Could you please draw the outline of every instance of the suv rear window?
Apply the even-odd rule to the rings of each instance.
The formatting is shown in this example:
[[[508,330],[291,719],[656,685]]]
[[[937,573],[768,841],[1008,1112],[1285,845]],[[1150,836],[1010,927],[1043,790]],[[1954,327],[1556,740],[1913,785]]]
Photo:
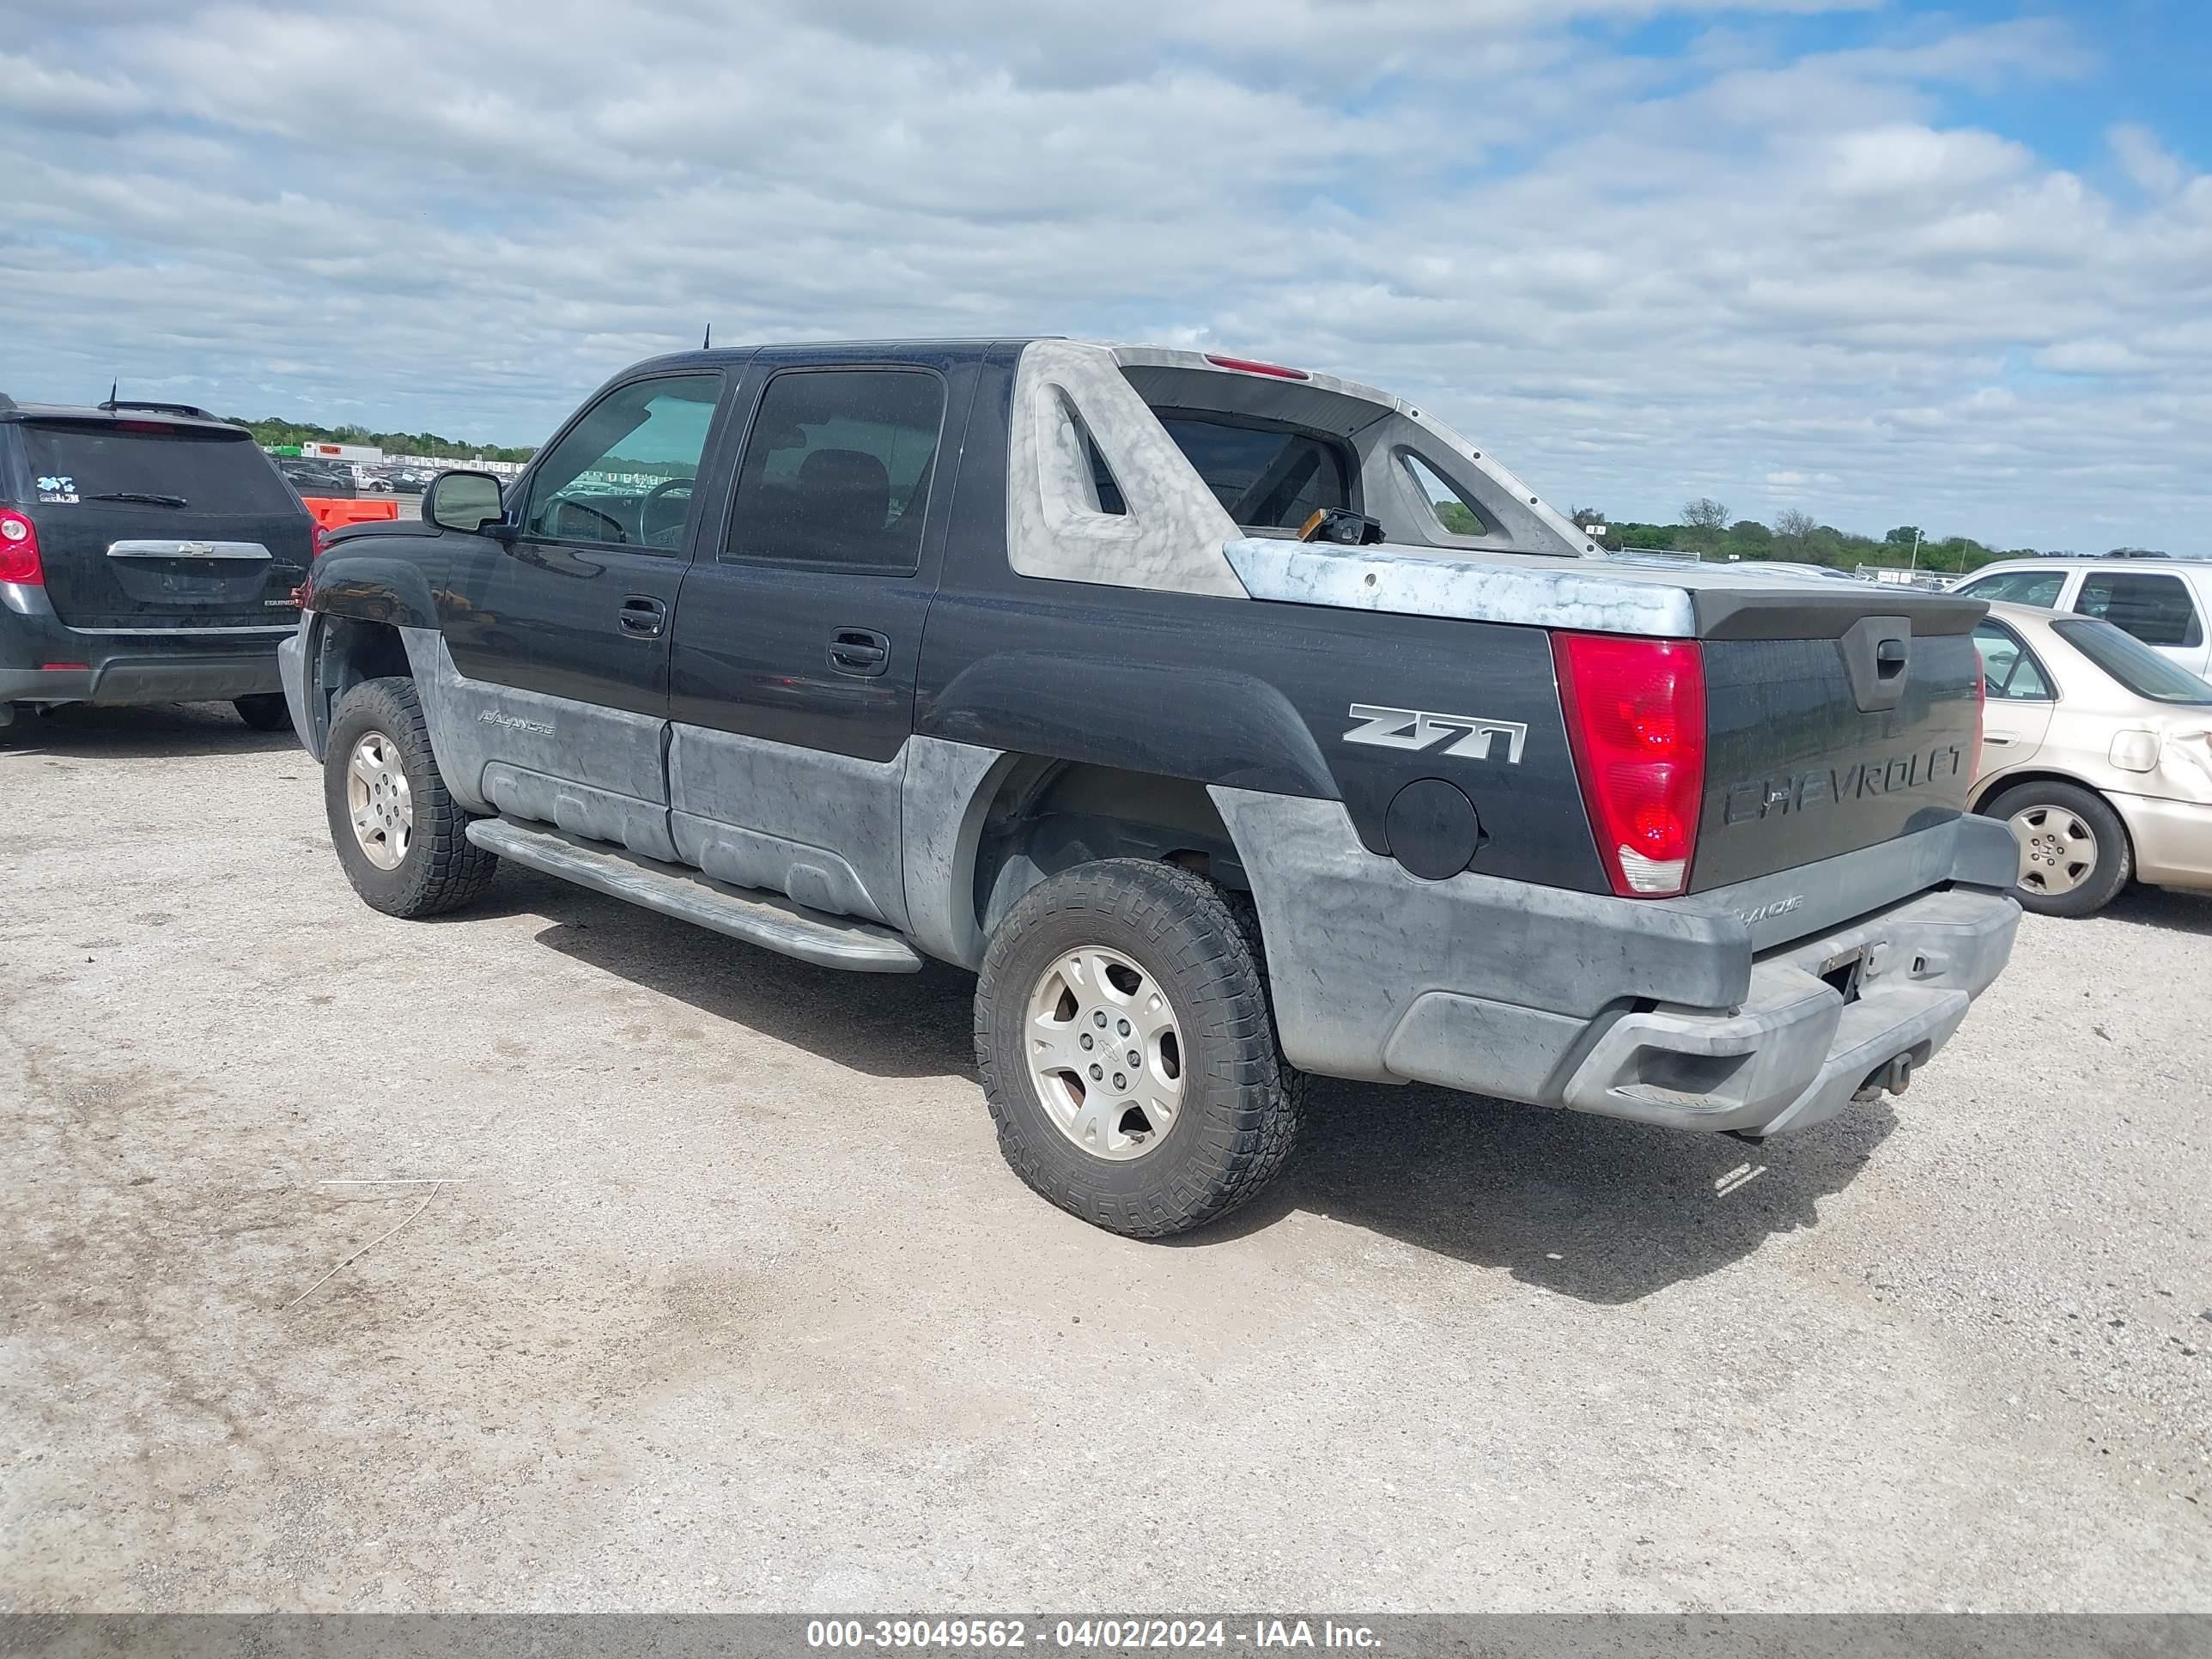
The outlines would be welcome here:
[[[73,494],[79,503],[140,495],[183,497],[189,511],[298,513],[299,504],[270,460],[242,430],[235,435],[151,422],[25,422],[21,428],[35,500],[52,501]]]
[[[1181,411],[1155,410],[1169,434],[1237,526],[1249,529],[1297,529],[1319,507],[1350,507],[1350,467],[1344,446],[1292,429],[1216,420]]]
[[[2212,684],[2109,623],[2078,617],[2062,617],[2051,623],[2052,631],[2129,690],[2150,701],[2179,705],[2212,705]]]

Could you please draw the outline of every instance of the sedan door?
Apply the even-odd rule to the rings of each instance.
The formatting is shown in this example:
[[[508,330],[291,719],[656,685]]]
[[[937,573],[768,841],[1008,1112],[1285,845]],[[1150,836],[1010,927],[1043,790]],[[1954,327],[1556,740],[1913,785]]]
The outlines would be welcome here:
[[[2024,767],[2044,744],[2056,708],[2057,684],[2016,631],[1993,616],[1976,626],[1972,638],[1982,659],[1985,696],[1980,779],[1991,779]]]

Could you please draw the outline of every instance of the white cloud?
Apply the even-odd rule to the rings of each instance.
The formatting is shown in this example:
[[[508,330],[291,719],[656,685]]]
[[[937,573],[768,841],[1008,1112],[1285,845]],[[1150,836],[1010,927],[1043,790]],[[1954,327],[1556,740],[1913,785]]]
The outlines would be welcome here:
[[[2106,135],[2115,155],[2130,178],[2142,190],[2166,196],[2179,191],[2187,180],[2188,173],[2178,159],[2162,146],[2155,136],[2140,125],[2130,123],[2114,126]]]
[[[114,374],[222,406],[531,441],[625,361],[698,339],[945,332],[1070,332],[1219,344],[1390,384],[1475,434],[1554,497],[1647,518],[1702,493],[1878,531],[1900,520],[2021,543],[2186,544],[2212,505],[2202,459],[2212,425],[2212,185],[2139,127],[2109,132],[2120,197],[1947,111],[1956,88],[1996,95],[2071,73],[2090,43],[2043,21],[1973,27],[1875,15],[1874,45],[1793,52],[1790,19],[1858,0],[1152,0],[1065,12],[1018,0],[825,0],[805,10],[678,0],[629,5],[392,0],[375,15],[246,3],[109,4],[89,15],[0,2],[0,384],[21,395],[83,396]],[[1673,12],[1711,27],[1680,59],[1633,56],[1613,31]]]

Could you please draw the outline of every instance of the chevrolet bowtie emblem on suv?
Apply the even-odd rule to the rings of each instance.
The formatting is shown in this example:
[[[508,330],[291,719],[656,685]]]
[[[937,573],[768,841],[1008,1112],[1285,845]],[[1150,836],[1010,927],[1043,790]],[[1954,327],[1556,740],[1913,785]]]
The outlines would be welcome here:
[[[1509,763],[1521,763],[1528,726],[1523,723],[1371,705],[1351,704],[1347,712],[1363,723],[1345,734],[1344,741],[1401,750],[1423,750],[1449,740],[1443,754],[1481,759],[1497,758],[1492,738],[1502,734],[1506,739],[1504,759]]]

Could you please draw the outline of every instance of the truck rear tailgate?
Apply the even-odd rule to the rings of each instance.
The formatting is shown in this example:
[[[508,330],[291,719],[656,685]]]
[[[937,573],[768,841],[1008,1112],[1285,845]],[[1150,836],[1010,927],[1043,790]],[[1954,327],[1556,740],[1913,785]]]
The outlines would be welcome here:
[[[1921,634],[1902,616],[1863,622],[1842,638],[1709,640],[1703,641],[1708,730],[1705,793],[1689,890],[1701,891],[1845,854],[1947,823],[1964,810],[1976,764],[1981,706],[1979,659],[1969,633]],[[1893,660],[1869,665],[1868,642]]]

